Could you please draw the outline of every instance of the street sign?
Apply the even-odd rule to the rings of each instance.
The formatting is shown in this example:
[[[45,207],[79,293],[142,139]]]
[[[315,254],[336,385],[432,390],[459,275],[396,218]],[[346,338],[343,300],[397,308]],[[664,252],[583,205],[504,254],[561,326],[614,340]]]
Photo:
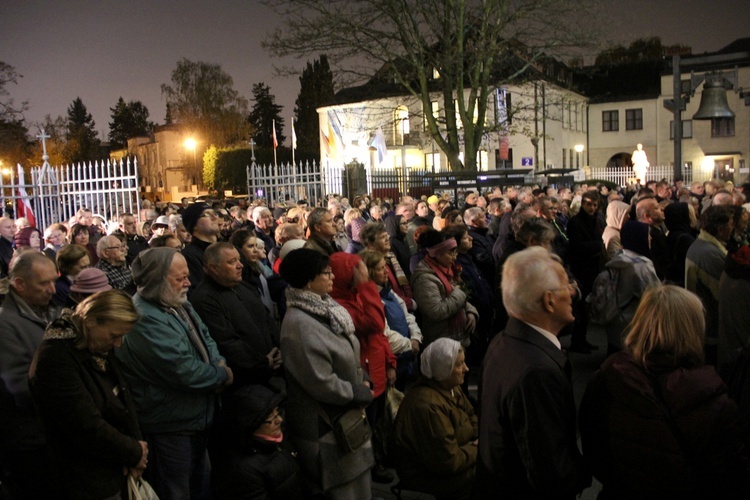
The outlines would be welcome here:
[[[532,157],[522,157],[521,162],[521,166],[525,166],[530,167],[528,166],[533,166],[534,162]]]

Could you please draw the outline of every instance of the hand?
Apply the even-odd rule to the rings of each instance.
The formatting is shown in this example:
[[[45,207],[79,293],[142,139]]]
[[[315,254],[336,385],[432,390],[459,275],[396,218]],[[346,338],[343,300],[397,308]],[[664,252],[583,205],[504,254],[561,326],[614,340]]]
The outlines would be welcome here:
[[[223,366],[227,374],[227,379],[225,382],[224,387],[227,387],[233,384],[233,373],[230,367],[226,366]]]
[[[393,368],[388,368],[386,372],[388,386],[394,386],[394,385],[396,381],[396,370]]]
[[[467,333],[471,334],[475,332],[476,326],[476,316],[473,314],[468,314],[467,316],[466,329]]]
[[[282,362],[281,352],[278,348],[274,347],[266,356],[269,364],[269,368],[273,369],[277,369],[281,366]]]
[[[411,347],[413,355],[416,356],[419,354],[420,350],[420,344],[417,340],[413,339],[411,339]]]
[[[148,463],[148,459],[147,459],[149,451],[148,448],[148,443],[144,441],[139,441],[142,451],[142,455],[140,460],[136,468],[142,470],[146,468]]]

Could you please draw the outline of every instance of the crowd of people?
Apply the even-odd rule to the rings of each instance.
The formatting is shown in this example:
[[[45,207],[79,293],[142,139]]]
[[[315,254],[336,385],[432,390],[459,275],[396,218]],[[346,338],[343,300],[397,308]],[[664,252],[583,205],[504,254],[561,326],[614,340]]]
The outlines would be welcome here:
[[[227,207],[221,202],[145,203],[139,214],[124,213],[109,224],[82,207],[73,219],[38,230],[23,219],[0,217],[0,466],[0,492],[10,498],[125,499],[139,481],[147,481],[160,499],[258,498],[369,499],[373,481],[447,498],[573,499],[597,479],[602,485],[601,499],[666,498],[743,498],[750,487],[750,311],[750,253],[746,196],[750,188],[716,180],[687,187],[660,181],[622,191],[597,184],[556,189],[525,186],[464,193],[455,201],[447,194],[402,199],[329,196],[325,206],[311,207],[304,199],[268,208],[262,199]],[[586,356],[599,348],[587,338],[590,320],[606,328],[608,357],[592,380],[577,412],[568,351]]]

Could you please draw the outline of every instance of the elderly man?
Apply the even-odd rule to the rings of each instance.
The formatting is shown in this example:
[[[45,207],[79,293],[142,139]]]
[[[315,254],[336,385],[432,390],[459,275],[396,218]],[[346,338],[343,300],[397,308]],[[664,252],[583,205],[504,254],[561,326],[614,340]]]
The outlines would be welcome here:
[[[62,223],[53,223],[46,228],[44,234],[44,239],[46,243],[43,252],[53,261],[55,261],[57,252],[66,244],[65,238],[67,233],[67,229]]]
[[[0,217],[0,278],[4,278],[8,276],[10,262],[13,255],[13,243],[15,232],[15,227],[13,219],[6,217]]]
[[[131,270],[126,261],[126,256],[128,247],[117,236],[109,235],[101,238],[97,244],[97,253],[99,260],[95,266],[106,274],[109,285],[115,289],[122,290],[132,295],[135,291],[132,274]]]
[[[184,227],[191,235],[191,239],[182,252],[187,262],[190,272],[190,285],[192,291],[204,278],[204,269],[202,257],[205,250],[209,245],[217,241],[220,230],[218,214],[205,202],[198,202],[191,205],[183,212],[182,219]]]
[[[484,359],[476,491],[476,498],[553,499],[573,499],[592,482],[576,443],[576,419],[570,365],[557,337],[563,328],[574,321],[572,305],[573,289],[561,264],[544,248],[532,247],[510,255],[503,270],[503,302],[511,318],[503,331],[492,340]]]
[[[697,295],[702,301],[706,320],[704,346],[707,363],[716,364],[717,360],[718,331],[719,319],[719,286],[727,252],[726,245],[734,231],[733,206],[708,206],[701,215],[701,229],[698,237],[692,244],[688,250],[685,263],[685,288]]]
[[[210,463],[207,452],[207,441],[219,393],[233,382],[232,370],[227,367],[205,325],[187,300],[189,270],[186,260],[176,249],[160,247],[147,250],[138,256],[133,264],[133,275],[138,288],[134,301],[141,318],[124,340],[117,354],[135,400],[140,425],[150,451],[148,468],[145,475],[161,499],[210,499]]]
[[[136,225],[136,220],[133,214],[126,211],[119,216],[118,226],[118,230],[126,236],[127,240],[127,250],[126,261],[130,265],[138,254],[148,248],[148,243],[141,235],[137,234]]]
[[[10,271],[10,290],[0,310],[0,379],[0,448],[3,460],[3,483],[8,485],[13,493],[24,499],[60,498],[54,492],[54,482],[47,464],[46,442],[43,428],[37,417],[28,385],[28,372],[35,352],[42,340],[46,326],[59,316],[60,309],[52,303],[57,275],[55,264],[41,252],[24,252],[16,258]]]
[[[305,244],[305,248],[310,248],[320,252],[326,255],[330,255],[340,250],[334,241],[334,237],[336,234],[336,227],[333,221],[333,216],[328,210],[318,207],[313,210],[309,215],[307,220],[308,224],[309,236]]]
[[[231,243],[219,242],[209,246],[204,253],[204,266],[206,274],[204,280],[192,293],[190,301],[200,317],[204,319],[212,338],[216,341],[219,351],[226,359],[235,376],[235,387],[250,384],[267,384],[273,375],[280,375],[281,353],[279,349],[279,330],[273,318],[264,305],[257,289],[248,285],[242,278],[242,264],[238,251]]]
[[[273,213],[265,206],[253,207],[252,214],[252,220],[255,225],[255,233],[257,238],[263,240],[267,249],[270,250],[275,246],[274,229],[275,229]]]

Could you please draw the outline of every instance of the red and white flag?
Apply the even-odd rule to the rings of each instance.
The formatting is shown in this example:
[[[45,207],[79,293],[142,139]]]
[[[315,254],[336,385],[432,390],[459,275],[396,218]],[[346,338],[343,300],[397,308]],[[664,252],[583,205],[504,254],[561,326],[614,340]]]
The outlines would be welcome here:
[[[273,147],[275,150],[278,146],[278,143],[276,134],[275,125],[275,120],[276,119],[272,120],[272,139]]]
[[[17,163],[18,175],[18,193],[19,197],[17,205],[17,218],[25,217],[28,221],[30,227],[36,227],[36,222],[34,213],[31,205],[31,201],[27,193],[25,188],[24,173],[21,165]]]

